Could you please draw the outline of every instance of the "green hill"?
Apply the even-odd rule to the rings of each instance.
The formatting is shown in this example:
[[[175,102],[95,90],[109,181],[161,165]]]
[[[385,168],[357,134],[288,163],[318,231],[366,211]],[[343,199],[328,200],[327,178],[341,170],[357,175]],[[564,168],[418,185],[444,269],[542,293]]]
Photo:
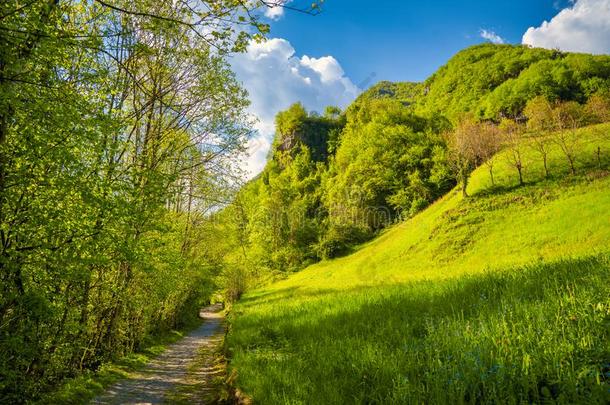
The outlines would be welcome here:
[[[389,225],[417,214],[451,190],[461,178],[453,166],[447,135],[465,122],[477,123],[491,131],[502,131],[500,123],[510,119],[526,133],[526,105],[533,105],[539,114],[547,104],[551,118],[538,120],[546,128],[539,128],[545,132],[566,127],[566,117],[578,115],[577,126],[610,121],[607,111],[610,107],[610,57],[568,53],[522,46],[484,44],[468,48],[458,53],[424,83],[400,83],[380,82],[362,94],[344,111],[331,106],[322,115],[307,111],[298,103],[276,115],[276,136],[264,171],[240,191],[235,204],[223,210],[214,222],[223,224],[210,233],[218,236],[214,256],[228,270],[227,295],[239,297],[246,277],[299,270],[322,259],[344,255],[360,244],[370,240]],[[473,163],[479,164],[487,158],[487,154]]]
[[[526,185],[520,187],[507,161],[507,151],[496,156],[496,187],[491,187],[487,172],[481,167],[473,173],[467,200],[454,190],[416,216],[393,227],[349,256],[320,262],[288,278],[247,294],[233,308],[228,343],[239,386],[258,403],[530,403],[534,402],[607,403],[610,399],[610,278],[609,172],[610,154],[609,124],[579,129],[578,175],[570,175],[559,148],[552,149],[550,159],[551,175],[548,179],[529,148],[524,153]],[[600,163],[593,158],[599,147],[603,153]]]
[[[600,89],[607,89],[610,85],[610,56],[571,53],[524,46],[490,44],[486,43],[466,48],[455,55],[423,83],[399,83],[381,82],[364,92],[354,103],[355,107],[371,99],[392,98],[414,106],[416,113],[424,115],[439,114],[454,122],[465,113],[472,113],[485,119],[495,119],[501,116],[516,116],[521,113],[527,101],[540,94],[551,100],[572,100],[582,102]]]
[[[499,116],[518,116],[522,111],[527,101],[538,95],[544,96],[550,100],[570,100],[582,102],[600,89],[607,89],[610,82],[610,57],[606,55],[594,55],[570,53],[524,46],[481,44],[459,52],[425,82],[422,91],[416,100],[418,112],[442,114],[454,122],[466,111],[487,119],[495,119]]]

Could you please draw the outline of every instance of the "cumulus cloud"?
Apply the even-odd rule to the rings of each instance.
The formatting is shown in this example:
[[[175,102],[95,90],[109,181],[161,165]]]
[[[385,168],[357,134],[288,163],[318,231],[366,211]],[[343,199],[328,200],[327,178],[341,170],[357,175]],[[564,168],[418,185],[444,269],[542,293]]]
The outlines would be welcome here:
[[[493,31],[484,29],[480,29],[479,33],[481,37],[495,44],[503,44],[505,43],[504,39]]]
[[[293,0],[276,0],[272,1],[267,1],[268,6],[262,6],[265,7],[264,15],[268,18],[274,20],[278,20],[284,16],[285,9],[283,6],[287,5]]]
[[[245,53],[234,56],[230,62],[238,78],[249,93],[251,104],[249,112],[259,120],[255,127],[258,133],[248,144],[248,155],[244,167],[251,177],[259,173],[264,167],[274,134],[274,119],[276,114],[296,102],[300,102],[310,111],[322,111],[327,105],[335,105],[344,108],[358,95],[359,89],[345,74],[339,62],[333,56],[325,56],[317,58],[304,55],[299,57],[290,43],[286,39],[277,38],[261,43],[252,42]]]
[[[281,18],[284,14],[284,8],[280,6],[272,6],[267,8],[266,7],[264,14],[267,18],[269,18],[273,20],[277,20]]]
[[[540,27],[530,27],[523,36],[522,42],[528,45],[552,49],[560,49],[564,51],[582,52],[598,54],[605,54],[610,53],[610,0],[576,0],[572,6],[564,9],[549,21],[544,21]]]

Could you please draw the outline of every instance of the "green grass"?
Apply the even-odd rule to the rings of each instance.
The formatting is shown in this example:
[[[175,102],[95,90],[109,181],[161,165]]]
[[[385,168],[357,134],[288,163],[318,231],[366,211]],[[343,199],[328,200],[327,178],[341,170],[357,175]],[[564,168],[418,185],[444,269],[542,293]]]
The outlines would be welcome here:
[[[192,330],[201,325],[201,319],[191,319],[181,330],[172,330],[157,336],[151,336],[142,344],[142,348],[138,352],[132,353],[114,362],[103,364],[97,371],[86,371],[74,378],[66,380],[62,385],[36,402],[38,404],[72,404],[77,405],[89,403],[93,398],[100,394],[108,387],[122,379],[127,378],[133,373],[144,368],[148,362],[163,353],[168,346],[182,339]]]
[[[464,199],[454,191],[417,216],[391,229],[350,256],[316,264],[288,278],[248,294],[233,309],[228,343],[238,375],[237,384],[258,403],[530,403],[557,402],[606,403],[610,401],[610,258],[610,178],[607,171],[610,161],[610,125],[581,129],[577,176],[569,175],[563,156],[556,147],[550,156],[551,178],[545,179],[533,150],[526,151],[525,186],[517,187],[516,177],[500,153],[495,172],[498,186],[491,188],[485,166],[474,172],[469,189],[472,198]],[[604,171],[598,168],[594,155],[599,145],[602,149]]]

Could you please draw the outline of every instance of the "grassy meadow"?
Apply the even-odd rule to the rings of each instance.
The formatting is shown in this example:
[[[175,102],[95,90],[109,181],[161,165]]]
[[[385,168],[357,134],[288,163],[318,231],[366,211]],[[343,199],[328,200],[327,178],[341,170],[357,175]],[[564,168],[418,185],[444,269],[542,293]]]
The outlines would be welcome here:
[[[553,147],[548,161],[552,176],[545,178],[540,158],[527,144],[523,149],[525,186],[518,186],[516,169],[509,167],[506,150],[496,157],[493,188],[485,165],[474,172],[469,187],[470,198],[465,199],[455,190],[418,215],[391,228],[349,256],[316,264],[301,272],[245,295],[233,308],[228,344],[239,387],[260,404],[402,403],[608,403],[610,399],[610,195],[610,128],[608,124],[578,130],[577,175],[570,175],[566,161],[558,147]],[[601,169],[595,155],[599,146],[602,155]]]

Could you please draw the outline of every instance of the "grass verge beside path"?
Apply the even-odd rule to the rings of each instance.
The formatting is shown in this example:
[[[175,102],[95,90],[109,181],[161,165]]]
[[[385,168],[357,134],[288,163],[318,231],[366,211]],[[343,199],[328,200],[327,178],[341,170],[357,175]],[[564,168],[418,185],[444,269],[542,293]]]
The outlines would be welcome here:
[[[237,369],[239,386],[259,403],[269,404],[414,403],[575,403],[602,404],[610,402],[610,258],[603,254],[597,257],[569,259],[438,281],[419,281],[391,286],[363,287],[350,290],[310,290],[306,295],[294,289],[277,290],[251,296],[235,310],[230,345],[232,349],[232,366]]]

